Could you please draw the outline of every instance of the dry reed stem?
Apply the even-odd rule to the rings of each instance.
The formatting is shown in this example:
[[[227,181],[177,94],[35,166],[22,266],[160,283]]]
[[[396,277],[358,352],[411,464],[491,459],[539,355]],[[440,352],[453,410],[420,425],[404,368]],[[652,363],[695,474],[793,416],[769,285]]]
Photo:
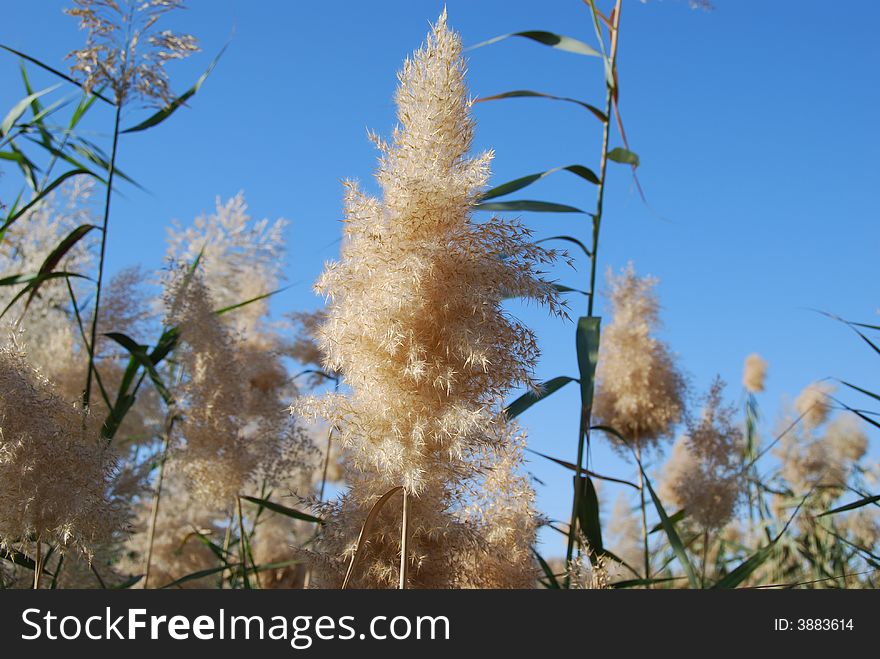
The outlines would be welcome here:
[[[355,566],[362,555],[369,534],[381,510],[390,498],[399,491],[405,491],[402,486],[397,486],[392,488],[382,495],[370,509],[363,524],[358,537],[355,551],[350,561],[341,589],[345,590],[353,574]]]

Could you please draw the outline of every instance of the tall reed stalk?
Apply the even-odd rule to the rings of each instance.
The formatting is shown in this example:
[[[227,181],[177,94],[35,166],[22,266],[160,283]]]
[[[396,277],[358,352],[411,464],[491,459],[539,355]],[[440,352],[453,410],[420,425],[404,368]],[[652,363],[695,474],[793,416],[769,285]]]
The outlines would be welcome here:
[[[614,96],[616,83],[616,58],[620,20],[621,0],[617,0],[608,27],[610,34],[610,47],[607,55],[605,113],[603,127],[597,190],[596,209],[592,219],[592,248],[590,252],[590,276],[588,293],[587,316],[594,319],[594,302],[596,294],[596,281],[599,241],[604,201],[608,152]],[[570,565],[573,559],[575,546],[579,544],[578,515],[581,505],[582,487],[580,474],[588,468],[588,455],[591,425],[590,420],[591,411],[582,407],[580,417],[575,481],[566,555],[566,564]],[[592,18],[596,26],[598,39],[603,44],[599,12],[592,0],[585,0],[589,6]],[[642,506],[644,512],[644,496]]]
[[[83,396],[83,404],[85,408],[89,408],[92,383],[92,376],[95,369],[95,349],[100,307],[105,259],[112,193],[116,162],[122,105],[121,99],[117,99],[115,113],[113,138],[108,170],[102,226],[97,279],[96,284],[95,302],[93,311],[90,334],[90,344],[87,348],[89,356],[85,389]]]

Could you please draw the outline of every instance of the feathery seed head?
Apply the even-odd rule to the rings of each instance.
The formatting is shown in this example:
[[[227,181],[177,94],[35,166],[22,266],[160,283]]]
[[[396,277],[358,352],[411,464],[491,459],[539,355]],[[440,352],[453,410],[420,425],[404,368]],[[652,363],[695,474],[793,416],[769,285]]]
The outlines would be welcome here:
[[[80,29],[87,31],[86,47],[70,53],[67,57],[73,59],[72,72],[81,76],[84,87],[88,92],[106,85],[113,90],[116,103],[121,105],[136,96],[162,104],[169,104],[173,99],[164,67],[169,60],[182,59],[199,50],[196,39],[189,34],[176,34],[169,30],[158,30],[156,26],[162,15],[172,10],[185,8],[183,0],[73,0],[75,7],[64,11],[79,20]]]
[[[619,449],[656,446],[661,438],[668,435],[680,420],[684,410],[685,379],[679,370],[667,345],[653,335],[659,326],[659,304],[653,289],[658,281],[651,277],[638,277],[630,263],[620,275],[608,274],[613,321],[603,330],[596,376],[597,384],[592,413],[603,424],[614,428],[628,439],[626,446],[618,439],[613,439]]]
[[[747,391],[754,393],[758,393],[764,391],[767,363],[760,355],[753,353],[746,358],[744,365],[743,380],[743,384]]]
[[[116,465],[116,458],[100,433],[100,420],[62,398],[48,380],[28,363],[25,353],[13,337],[0,348],[0,546],[11,547],[27,542],[29,538],[75,547],[87,555],[124,525],[123,513],[109,498]]]
[[[803,416],[802,422],[806,428],[814,429],[823,424],[828,418],[831,409],[829,396],[833,394],[835,388],[832,384],[825,382],[817,382],[810,385],[801,392],[795,401],[795,407],[799,415]]]
[[[465,86],[460,37],[447,28],[445,12],[432,30],[425,45],[404,64],[396,97],[400,124],[389,144],[374,138],[381,152],[377,177],[383,192],[381,200],[367,196],[353,183],[346,184],[344,239],[339,262],[328,263],[315,288],[329,300],[316,335],[325,370],[338,372],[351,393],[298,398],[291,408],[307,417],[325,418],[346,450],[348,492],[330,506],[313,561],[322,564],[322,585],[338,585],[368,509],[390,488],[403,485],[411,493],[412,583],[413,587],[502,586],[535,582],[528,539],[534,536],[530,486],[511,470],[521,458],[515,434],[496,413],[512,385],[532,385],[531,372],[539,354],[534,334],[501,308],[507,294],[535,299],[560,315],[564,313],[556,290],[538,275],[539,266],[554,260],[557,254],[533,244],[523,226],[495,218],[483,224],[472,221],[471,210],[488,176],[489,155],[468,156],[474,130]],[[381,514],[353,586],[390,586],[398,577],[400,504],[389,503]],[[491,469],[491,490],[482,494],[512,493],[507,503],[499,496],[478,509],[492,515],[479,515],[471,505],[480,494],[471,486]]]
[[[743,434],[733,421],[734,409],[723,404],[722,396],[724,383],[717,377],[707,394],[701,417],[698,421],[688,419],[687,433],[675,443],[671,459],[664,469],[664,482],[661,490],[675,506],[686,508],[690,517],[703,529],[719,529],[730,519],[743,490],[743,481],[740,461],[743,445]]]

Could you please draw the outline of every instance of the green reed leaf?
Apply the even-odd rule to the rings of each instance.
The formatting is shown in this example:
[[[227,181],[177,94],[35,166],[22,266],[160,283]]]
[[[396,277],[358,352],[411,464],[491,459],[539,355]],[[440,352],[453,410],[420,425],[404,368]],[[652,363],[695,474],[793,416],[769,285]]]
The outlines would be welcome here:
[[[539,98],[575,104],[589,111],[604,124],[608,121],[607,115],[601,110],[595,106],[579,100],[567,97],[563,97],[530,90],[515,90],[511,91],[475,99],[474,103],[508,99],[513,98]]]
[[[22,52],[0,43],[0,48],[18,56],[30,62],[60,78],[79,87],[84,89],[81,83],[68,75]],[[115,106],[115,102],[95,91],[91,91],[91,95],[100,99],[110,105]]]
[[[219,52],[211,62],[205,72],[200,76],[192,87],[181,95],[173,100],[167,105],[140,123],[134,126],[121,131],[123,134],[143,131],[158,125],[167,119],[198,92],[217,64],[228,46],[227,43]]]
[[[696,589],[700,588],[700,584],[693,566],[689,558],[674,524],[670,519],[655,492],[641,462],[638,462],[639,469],[641,470],[645,484],[660,518],[660,522],[666,534],[672,549],[682,566],[684,570],[691,588]]]
[[[285,516],[300,520],[320,524],[325,522],[320,518],[282,505],[269,500],[250,496],[242,495],[241,498],[250,502],[277,513]]]
[[[608,152],[607,156],[609,160],[624,164],[628,164],[637,167],[641,164],[637,154],[621,147],[617,147]]]
[[[583,412],[588,419],[592,406],[596,367],[598,359],[601,317],[585,316],[578,319],[576,334],[576,350],[580,374],[581,404]]]
[[[503,211],[526,212],[578,213],[585,213],[585,211],[571,206],[549,202],[529,200],[515,200],[517,201],[477,203],[472,210],[481,211]]]
[[[552,169],[518,178],[490,189],[481,195],[480,201],[484,202],[490,199],[505,195],[524,188],[554,173],[561,171],[567,171],[593,184],[599,184],[598,176],[590,169],[582,165],[573,165],[557,167]]]
[[[60,85],[55,85],[40,91],[30,94],[17,102],[10,110],[0,124],[0,137],[6,136],[16,122],[32,104],[36,99],[57,89]]]
[[[547,241],[556,240],[563,240],[577,245],[584,253],[587,257],[591,257],[591,253],[584,243],[576,238],[566,235],[559,235],[546,238],[536,241],[536,245]]]
[[[546,381],[539,385],[539,392],[529,391],[519,397],[503,409],[508,419],[512,419],[520,415],[533,405],[554,393],[569,383],[577,381],[576,378],[565,376],[559,376]]]
[[[573,38],[546,31],[530,30],[497,36],[467,48],[471,50],[483,47],[514,37],[525,38],[550,47],[576,54],[588,56],[601,57],[600,53],[585,43]]]
[[[862,507],[880,502],[880,495],[873,495],[861,499],[827,511],[820,514],[818,517],[854,510]]]

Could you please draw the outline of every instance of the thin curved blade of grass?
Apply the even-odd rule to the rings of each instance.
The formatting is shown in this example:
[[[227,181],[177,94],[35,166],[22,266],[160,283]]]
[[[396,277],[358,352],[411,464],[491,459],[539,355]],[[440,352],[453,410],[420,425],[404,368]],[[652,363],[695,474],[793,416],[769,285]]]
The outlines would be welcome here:
[[[473,50],[493,44],[514,37],[525,38],[550,47],[580,55],[602,57],[600,53],[585,43],[573,38],[546,31],[534,30],[529,30],[497,36],[467,48],[467,50]]]
[[[30,291],[32,287],[40,285],[45,281],[50,279],[67,278],[91,279],[89,277],[75,273],[63,271],[35,275],[27,279],[28,285],[18,292],[0,313],[0,318],[4,317],[16,303]]]
[[[0,48],[18,56],[32,63],[66,81],[75,85],[84,90],[82,83],[50,66],[22,52],[2,44],[0,44]],[[116,105],[113,101],[102,95],[98,92],[93,91],[89,93],[112,106]]]
[[[229,44],[226,44],[213,59],[204,73],[200,76],[192,87],[181,95],[176,98],[166,106],[155,113],[142,122],[120,132],[124,134],[143,131],[160,124],[168,118],[196,94],[207,79],[219,61]]]
[[[627,149],[618,147],[609,151],[607,155],[608,159],[618,163],[630,165],[637,168],[640,164],[640,160],[637,154]]]
[[[33,275],[18,274],[9,276],[0,278],[0,286],[9,286],[28,282],[34,279],[37,276]]]
[[[96,145],[86,140],[79,138],[70,142],[70,148],[77,153],[106,171],[109,171],[110,163],[105,153]],[[145,188],[119,168],[114,166],[114,176],[119,178],[141,190],[145,190]],[[77,162],[67,154],[63,154],[61,157],[75,166]],[[107,182],[93,174],[100,182],[106,185]]]
[[[12,152],[20,156],[17,162],[18,166],[22,173],[29,188],[34,191],[38,189],[36,173],[39,171],[39,167],[22,152],[15,143],[9,140],[9,146]]]
[[[147,346],[139,344],[133,339],[122,333],[116,332],[109,332],[104,335],[123,347],[145,370],[159,393],[167,404],[171,403],[173,399],[168,389],[165,385],[160,375],[152,358],[147,352]]]
[[[68,153],[57,148],[50,142],[46,143],[32,138],[28,138],[29,141],[36,144],[56,158],[68,163],[75,168],[87,173],[99,182],[106,185],[106,180],[101,177],[91,169]],[[125,175],[119,175],[124,179],[129,180]],[[94,163],[101,165],[102,164],[94,160]]]
[[[825,516],[853,510],[866,506],[880,502],[880,495],[872,495],[864,498],[824,512],[818,515],[817,517]]]
[[[342,590],[346,589],[354,572],[356,566],[363,553],[368,537],[374,523],[382,509],[389,499],[399,492],[403,491],[403,486],[397,486],[392,488],[382,495],[370,509],[365,519],[358,537],[355,551],[352,556],[341,588]]]
[[[38,194],[25,205],[21,208],[13,212],[9,215],[0,229],[0,233],[5,233],[6,229],[23,215],[40,202],[49,194],[66,180],[74,176],[83,175],[94,175],[88,170],[82,168],[67,171],[60,175],[50,183],[42,188]]]
[[[324,520],[318,517],[290,508],[269,500],[250,496],[242,495],[241,498],[250,502],[258,505],[266,509],[288,517],[308,522],[319,524],[323,524]]]
[[[480,211],[502,211],[535,212],[574,213],[586,214],[586,212],[578,208],[572,206],[550,202],[531,200],[517,200],[513,201],[479,203],[473,206],[473,210]]]
[[[44,95],[56,90],[61,85],[54,85],[38,92],[33,93],[26,96],[17,102],[9,111],[0,123],[0,137],[5,137],[18,119],[24,114],[34,101]]]
[[[45,126],[43,109],[38,97],[32,100],[31,104],[31,109],[33,118],[33,122],[37,125],[38,130],[44,143],[51,142],[52,138],[51,134]],[[35,91],[30,84],[24,60],[22,61],[20,68],[23,83],[27,94],[32,95]]]
[[[116,401],[107,416],[102,427],[102,433],[108,441],[112,440],[126,414],[135,401],[135,396],[129,392],[142,364],[138,357],[131,356],[122,377],[118,390]],[[179,336],[178,328],[170,328],[164,330],[157,344],[149,354],[149,359],[155,368],[176,346]],[[140,380],[135,386],[135,394],[140,384]]]
[[[753,573],[762,564],[768,559],[777,540],[775,540],[761,548],[715,584],[712,589],[730,589],[735,588]]]
[[[136,585],[143,579],[143,575],[134,575],[119,584],[110,587],[110,589],[120,590],[125,589],[129,589]]]
[[[184,576],[160,587],[160,589],[167,589],[179,586],[187,582],[213,575],[228,569],[233,569],[240,566],[236,563],[227,564],[197,571]]]
[[[290,560],[256,565],[248,570],[252,572],[260,572],[285,568],[303,563],[303,560],[299,559],[290,559]]]
[[[282,292],[291,287],[287,286],[267,293],[262,294],[242,302],[218,309],[213,312],[217,315],[222,315],[237,309],[251,304],[270,297]]]
[[[878,327],[861,323],[852,322],[830,313],[820,311],[819,313],[843,323],[849,327],[878,354],[880,354],[880,348],[861,332],[857,327],[861,327],[869,329],[878,329]]]
[[[191,537],[194,537],[207,547],[224,565],[228,565],[227,556],[227,552],[219,545],[211,540],[208,536],[197,529],[194,528],[192,532],[183,537],[179,544],[177,551],[180,552]]]
[[[150,358],[154,365],[158,365],[176,346],[179,338],[179,332],[178,328],[174,327],[165,330],[153,350],[150,354]]]
[[[558,236],[553,236],[536,241],[536,244],[552,240],[561,240],[573,243],[579,247],[584,252],[587,257],[591,257],[591,251],[585,246],[583,242],[574,237],[566,235],[560,235]]]
[[[829,528],[821,524],[821,528],[841,542],[851,547],[859,553],[864,554],[862,557],[867,561],[868,561],[875,567],[880,567],[880,557],[872,552],[868,549],[851,541],[835,532],[832,528]]]
[[[699,589],[700,585],[693,567],[673,522],[670,519],[657,496],[645,471],[640,461],[636,460],[649,493],[660,518],[662,526],[666,534],[672,549],[682,566],[688,579],[689,584],[692,589]]]
[[[480,199],[483,203],[487,200],[508,194],[524,188],[554,173],[561,171],[568,171],[589,182],[595,184],[599,185],[599,180],[596,174],[588,168],[582,165],[573,165],[557,167],[546,171],[518,178],[490,189],[481,195]]]
[[[539,385],[539,392],[529,391],[519,397],[503,409],[508,419],[512,419],[520,415],[533,405],[554,393],[569,383],[579,381],[575,378],[564,376],[559,376],[546,381]]]
[[[561,587],[556,576],[544,558],[543,558],[533,546],[532,551],[542,570],[547,581],[546,588],[553,589],[560,589]]]
[[[574,487],[581,489],[581,495],[579,499],[579,506],[577,511],[579,528],[586,538],[591,559],[595,559],[603,553],[604,549],[599,512],[599,505],[597,493],[591,479],[577,472],[574,478]]]
[[[293,376],[292,380],[295,380],[305,375],[316,375],[322,378],[329,380],[336,380],[337,377],[319,369],[306,369],[299,372]]]
[[[580,375],[581,401],[582,409],[585,419],[589,419],[592,406],[596,368],[597,364],[600,338],[600,330],[601,318],[594,316],[579,317],[576,332],[576,351]]]
[[[684,508],[669,516],[670,523],[676,524],[684,519],[687,515],[687,511]],[[663,529],[662,523],[658,523],[649,531],[649,535],[657,532]]]
[[[667,578],[634,579],[615,582],[609,584],[610,588],[615,589],[621,589],[655,585],[656,584],[668,583],[673,581],[677,581],[686,578],[684,577],[665,577]]]
[[[869,424],[879,429],[880,429],[880,424],[877,420],[873,419],[867,414],[861,410],[856,409],[849,406],[839,401],[836,401],[839,403],[848,411],[856,415]]]
[[[474,100],[474,103],[508,99],[511,98],[540,98],[570,103],[577,105],[589,111],[603,123],[607,122],[608,118],[602,110],[588,103],[572,98],[558,96],[530,90],[514,90],[512,91],[479,98]]]
[[[0,159],[21,163],[25,161],[29,161],[23,153],[19,151],[0,151]]]
[[[88,111],[101,96],[94,94],[83,94],[79,104],[72,114],[67,129],[68,132],[72,131],[79,123]]]
[[[842,384],[852,389],[870,397],[880,402],[880,395],[876,394],[872,392],[857,386],[842,380],[838,380]]]
[[[588,297],[590,293],[584,290],[571,287],[561,284],[552,284],[552,286],[557,292],[562,293],[577,293]]]
[[[95,225],[89,224],[83,224],[72,230],[52,251],[46,258],[40,268],[37,274],[39,278],[30,286],[30,291],[25,306],[25,310],[28,309],[30,304],[44,281],[42,277],[53,272],[67,253],[81,240],[93,230],[99,228]]]
[[[532,449],[527,449],[528,451],[562,466],[572,471],[577,472],[579,471],[582,475],[607,481],[629,486],[635,489],[639,489],[637,485],[631,482],[613,477],[602,475],[582,467],[578,470],[573,463],[550,456]]]
[[[849,325],[860,327],[871,330],[880,331],[880,326],[858,322],[852,321],[847,321]]]
[[[775,545],[780,541],[806,501],[812,495],[816,488],[815,487],[803,497],[779,534],[766,545],[762,547],[728,574],[711,587],[715,589],[730,589],[735,588],[746,579],[769,558]]]
[[[629,440],[625,437],[618,431],[612,427],[604,425],[595,425],[590,427],[591,431],[595,430],[610,434],[615,437],[619,439],[626,444],[629,444]]]

